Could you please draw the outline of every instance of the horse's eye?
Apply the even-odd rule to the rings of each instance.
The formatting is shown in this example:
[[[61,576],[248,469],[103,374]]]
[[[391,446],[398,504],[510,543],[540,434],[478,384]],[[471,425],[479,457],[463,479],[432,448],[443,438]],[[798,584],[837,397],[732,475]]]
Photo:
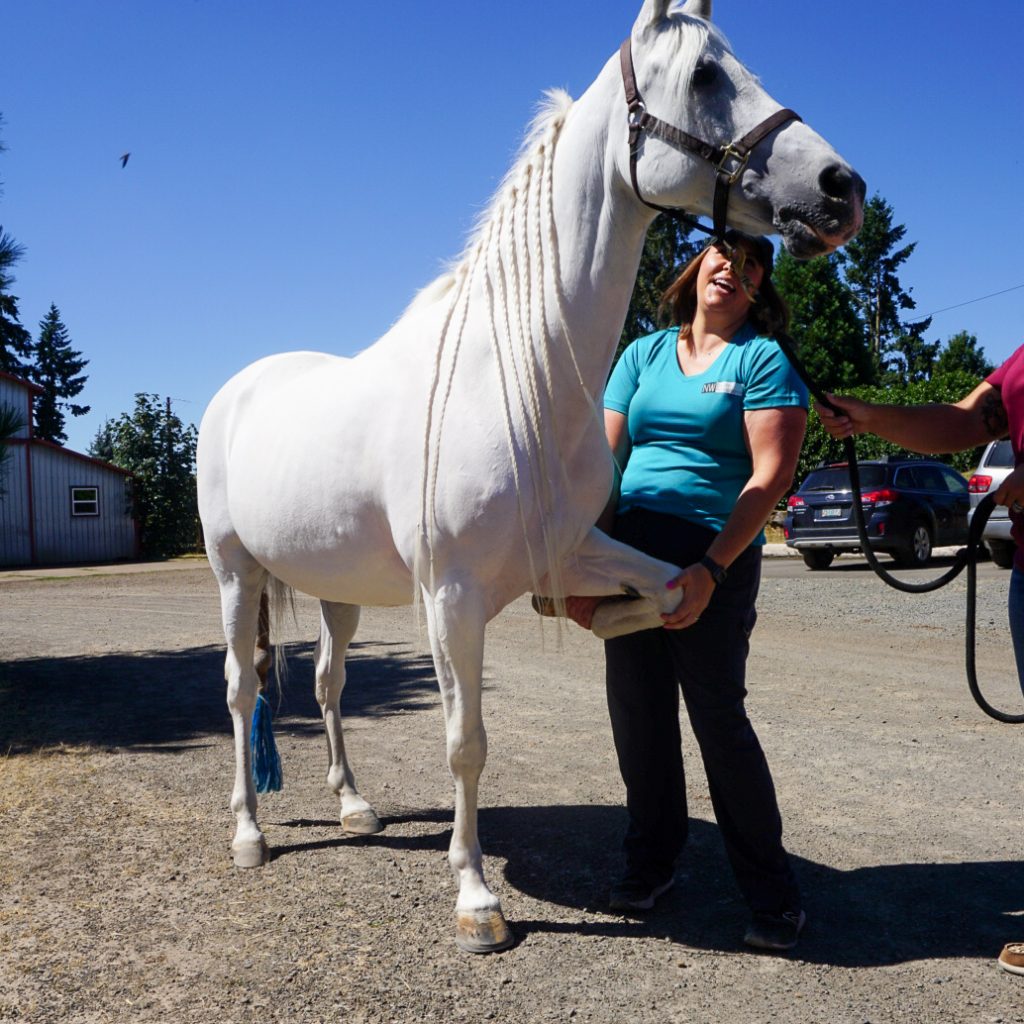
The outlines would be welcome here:
[[[704,57],[698,62],[694,70],[692,78],[692,83],[694,87],[699,88],[710,86],[714,83],[717,77],[719,70],[717,63],[712,58]]]

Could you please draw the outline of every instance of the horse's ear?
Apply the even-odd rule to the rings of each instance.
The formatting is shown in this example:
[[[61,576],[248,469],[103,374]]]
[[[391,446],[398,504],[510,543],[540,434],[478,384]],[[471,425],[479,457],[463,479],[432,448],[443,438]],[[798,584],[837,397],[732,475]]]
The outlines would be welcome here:
[[[673,0],[646,0],[636,20],[635,27],[641,30],[657,26],[666,19]]]
[[[712,0],[688,0],[681,9],[682,13],[710,21],[712,16]]]

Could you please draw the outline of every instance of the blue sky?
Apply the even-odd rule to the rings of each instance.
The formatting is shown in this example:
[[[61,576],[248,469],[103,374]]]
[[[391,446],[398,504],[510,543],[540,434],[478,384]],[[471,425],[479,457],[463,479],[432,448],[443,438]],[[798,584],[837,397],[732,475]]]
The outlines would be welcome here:
[[[559,85],[578,97],[627,34],[640,0],[385,3],[310,0],[8,0],[3,9],[4,60],[0,71],[2,131],[0,224],[28,250],[15,275],[23,323],[34,333],[51,302],[58,304],[75,346],[90,360],[84,399],[94,411],[68,424],[70,446],[85,450],[102,421],[129,409],[138,390],[171,396],[182,419],[197,422],[214,391],[236,370],[265,354],[299,347],[353,354],[383,333],[409,300],[454,255],[506,170],[544,89]],[[904,0],[884,5],[853,5],[815,0],[719,0],[714,18],[771,93],[828,138],[890,204],[918,248],[901,273],[923,313],[971,302],[935,316],[930,339],[971,330],[993,362],[1005,359],[1024,338],[1024,267],[1021,256],[1024,131],[1020,47],[1024,37],[1024,2],[992,0],[980,5]]]

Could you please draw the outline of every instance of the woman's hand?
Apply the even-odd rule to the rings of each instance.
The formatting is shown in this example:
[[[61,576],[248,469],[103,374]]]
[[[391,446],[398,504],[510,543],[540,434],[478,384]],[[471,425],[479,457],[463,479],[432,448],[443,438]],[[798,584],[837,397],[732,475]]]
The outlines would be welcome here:
[[[1014,512],[1019,512],[1024,503],[1024,465],[1018,467],[1006,477],[994,494],[994,500],[996,504],[1011,507]]]
[[[838,397],[830,393],[826,393],[828,398],[841,410],[841,414],[835,413],[815,401],[814,408],[824,428],[831,436],[841,439],[866,431],[866,415],[871,407],[870,404],[849,396]]]
[[[681,604],[671,613],[661,615],[666,629],[685,629],[697,622],[709,603],[714,590],[715,584],[707,569],[698,563],[686,568],[676,577],[667,584],[669,588],[684,588]]]
[[[569,618],[584,629],[591,629],[593,615],[597,606],[603,598],[594,596],[573,596],[566,597],[566,611]]]

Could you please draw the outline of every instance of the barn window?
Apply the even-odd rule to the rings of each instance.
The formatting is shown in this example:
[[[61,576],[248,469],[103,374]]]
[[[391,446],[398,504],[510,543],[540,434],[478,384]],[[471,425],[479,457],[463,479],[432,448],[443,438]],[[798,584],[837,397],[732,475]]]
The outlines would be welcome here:
[[[98,487],[71,487],[71,510],[72,516],[99,516],[99,510]]]

